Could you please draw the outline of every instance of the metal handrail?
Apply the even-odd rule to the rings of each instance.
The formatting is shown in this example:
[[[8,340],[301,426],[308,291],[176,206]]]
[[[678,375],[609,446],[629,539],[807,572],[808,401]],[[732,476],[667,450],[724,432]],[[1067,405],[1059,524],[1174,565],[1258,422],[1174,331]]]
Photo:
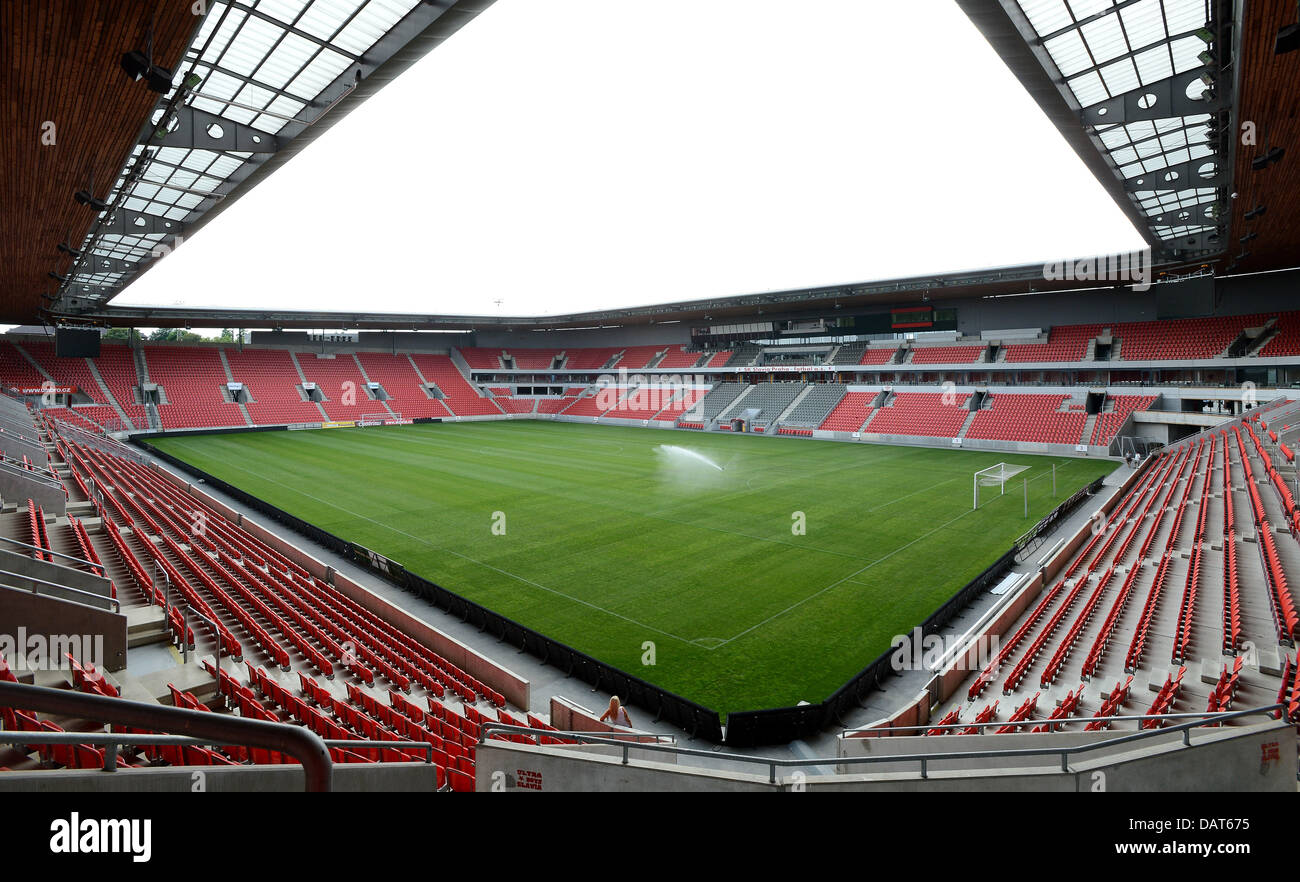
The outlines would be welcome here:
[[[106,570],[103,565],[50,549],[22,542],[13,538],[4,536],[0,536],[0,541],[6,542],[29,550],[38,551],[86,565],[101,570],[106,577]]]
[[[36,595],[58,599],[93,607],[103,609],[102,603],[106,602],[112,606],[107,611],[121,613],[121,603],[119,599],[112,597],[23,574],[0,569],[0,577],[11,576],[17,580],[47,585],[68,592],[92,598],[99,602],[94,603],[68,598],[59,598],[55,594],[41,591],[35,586],[28,588],[7,584],[2,585],[17,591],[24,591]]]
[[[131,745],[150,746],[187,746],[218,747],[231,746],[236,743],[217,739],[163,734],[125,733],[32,732],[0,730],[0,744],[27,745],[43,744],[62,745],[100,744],[112,747]],[[337,739],[326,739],[322,741],[327,748],[421,750],[425,753],[425,764],[432,764],[434,746],[429,742]],[[104,771],[111,772],[116,770],[116,751],[105,751]]]
[[[959,722],[951,724],[937,724],[904,726],[864,727],[844,730],[842,737],[853,737],[858,733],[876,732],[881,733],[887,732],[892,733],[916,731],[927,732],[936,729],[949,729],[984,728],[1011,726],[1024,727],[1050,724],[1054,726],[1074,723],[1146,721],[1151,720],[1199,719],[1204,720],[1217,715],[1219,712],[1184,712],[1142,715],[1117,715],[1102,717],[1070,717],[1051,720],[1045,718],[1031,719],[1013,723],[1006,721],[993,721],[984,723],[970,722]]]
[[[1069,773],[1069,760],[1072,756],[1179,732],[1183,732],[1182,745],[1190,747],[1190,730],[1236,718],[1265,714],[1285,708],[1281,703],[1238,711],[1209,715],[1198,721],[1182,723],[1172,727],[1142,730],[1132,734],[1076,746],[950,752],[921,754],[869,755],[850,757],[824,757],[792,759],[774,758],[666,746],[651,742],[635,744],[589,733],[542,730],[487,721],[481,725],[478,745],[482,747],[491,732],[532,735],[540,747],[540,737],[559,738],[597,744],[608,744],[622,748],[622,764],[627,766],[632,746],[643,750],[769,767],[769,783],[776,783],[776,768],[839,765],[866,765],[888,763],[919,763],[920,778],[928,779],[928,764],[938,761],[1044,756],[1060,756],[1061,772]],[[1036,724],[1046,721],[1025,721]]]
[[[214,713],[149,704],[124,699],[0,681],[0,706],[27,709],[88,719],[106,723],[181,733],[192,737],[212,739],[217,742],[277,751],[294,757],[302,763],[308,792],[330,792],[333,766],[326,743],[317,735],[304,727]],[[106,737],[121,739],[127,736],[112,734]]]
[[[58,488],[61,492],[64,488],[60,482],[41,472],[14,465],[12,460],[0,460],[0,469],[11,471],[17,476],[45,485],[48,489]]]

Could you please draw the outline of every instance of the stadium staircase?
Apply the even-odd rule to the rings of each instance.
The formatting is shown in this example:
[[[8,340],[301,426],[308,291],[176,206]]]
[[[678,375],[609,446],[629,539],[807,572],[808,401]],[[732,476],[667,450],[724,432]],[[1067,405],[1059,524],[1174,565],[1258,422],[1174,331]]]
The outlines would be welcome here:
[[[738,405],[750,395],[757,387],[754,385],[745,385],[735,397],[720,411],[715,415],[713,419],[720,423],[727,421],[731,413],[738,410]]]
[[[1090,444],[1091,440],[1095,433],[1096,424],[1098,420],[1098,414],[1089,414],[1086,419],[1082,433],[1077,443],[1085,445]]]
[[[90,374],[95,383],[102,398],[112,410],[121,426],[129,428],[134,428],[126,413],[113,396],[93,360],[85,359]]]
[[[32,366],[40,376],[32,378],[34,387],[42,385],[42,380],[47,380],[59,386],[58,382],[22,345],[13,342],[12,346],[18,355]]]
[[[877,395],[869,392],[851,392],[846,390],[844,394],[829,412],[818,428],[824,431],[857,432],[862,430],[873,414],[873,402]]]
[[[223,371],[227,382],[236,382],[230,366],[225,347],[218,348],[218,351]],[[237,402],[239,408],[246,425],[253,426],[253,421],[250,413],[246,405],[242,402]]]
[[[133,347],[131,350],[136,368],[137,386],[141,391],[144,412],[148,428],[155,431],[160,431],[163,425],[156,402],[143,396],[143,389],[152,382],[150,378],[146,359],[143,347]]]
[[[351,357],[355,364],[358,371],[366,385],[366,389],[369,390],[369,385],[372,381],[358,353],[352,353]],[[389,417],[396,418],[397,415],[389,404],[388,399],[372,399],[376,404],[380,404]],[[384,388],[382,381],[374,381],[379,382],[380,388]],[[386,388],[384,393],[388,394]]]
[[[959,439],[965,438],[969,430],[975,421],[980,411],[972,410],[969,413],[955,437]]]
[[[326,422],[330,421],[330,417],[321,402],[311,400],[305,389],[306,383],[309,382],[304,372],[296,352],[289,350],[288,355],[299,381],[299,395],[302,401],[311,401],[320,416],[322,421]]]

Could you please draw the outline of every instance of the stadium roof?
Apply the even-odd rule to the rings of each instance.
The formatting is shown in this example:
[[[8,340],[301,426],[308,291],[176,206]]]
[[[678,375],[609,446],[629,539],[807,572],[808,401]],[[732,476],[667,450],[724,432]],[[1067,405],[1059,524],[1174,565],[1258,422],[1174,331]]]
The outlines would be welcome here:
[[[114,101],[105,101],[98,111],[134,124],[130,139],[116,131],[99,133],[103,149],[129,153],[121,165],[98,178],[94,195],[108,204],[72,247],[81,253],[58,271],[56,314],[76,315],[104,304],[206,222],[356,106],[492,3],[488,0],[206,0],[206,12],[185,49],[168,52],[155,43],[155,64],[171,65],[171,88],[146,113],[139,110],[141,98],[152,94],[119,72],[82,71],[115,84]],[[28,22],[28,40],[48,54],[51,69],[70,54],[65,47],[49,44],[37,21]],[[93,58],[118,57],[118,47],[138,45],[146,30],[136,24],[140,34],[114,40]],[[158,3],[194,29],[191,2]],[[98,12],[111,20],[124,4],[103,1]],[[59,0],[57,17],[74,19],[77,6]],[[36,242],[53,253],[56,242]],[[9,320],[31,317],[8,313]]]
[[[961,0],[963,7],[1147,239],[1159,259],[1198,259],[1222,252],[1226,238],[1226,206],[1232,178],[1231,143],[1226,124],[1234,88],[1230,72],[1219,63],[1229,58],[1231,3],[1214,0],[1007,0],[995,3]]]
[[[19,216],[0,233],[0,251],[17,274],[7,285],[0,321],[31,321],[38,313],[41,293],[57,288],[58,304],[46,313],[67,320],[155,325],[362,326],[359,315],[336,313],[294,315],[253,310],[158,310],[105,305],[142,272],[353,108],[489,5],[492,0],[213,0],[197,25],[187,3],[52,0],[46,4],[6,4],[0,14],[18,55],[19,87],[36,96],[41,79],[57,69],[56,87],[36,109],[62,122],[58,152],[41,154],[21,140],[6,176]],[[1295,21],[1291,0],[1260,0],[1246,5],[1235,28],[1233,0],[956,0],[1149,242],[1158,260],[1175,265],[1211,260],[1217,272],[1279,269],[1293,265],[1300,205],[1268,196],[1295,192],[1295,159],[1255,170],[1251,163],[1270,146],[1292,146],[1298,123],[1292,111],[1300,54],[1272,55],[1277,29]],[[814,304],[914,299],[976,295],[1000,286],[1009,292],[1079,286],[1034,282],[1032,267],[999,270],[534,319],[467,317],[480,324],[583,325],[617,316],[678,320],[753,308],[759,302]],[[172,66],[171,91],[153,103],[143,83],[102,74],[102,59],[146,41],[152,19],[154,63]],[[466,317],[375,316],[369,326],[465,327]],[[37,123],[22,100],[4,110],[7,132],[30,131]],[[111,207],[97,215],[70,200],[72,191],[89,187]],[[1239,148],[1235,133],[1247,119],[1260,126],[1258,144]],[[1245,218],[1247,210],[1267,204],[1267,223]],[[54,250],[60,240],[83,253],[75,259]],[[82,101],[83,83],[94,83],[94,101]],[[1247,249],[1237,241],[1249,232],[1258,234]],[[49,268],[64,280],[46,279]]]

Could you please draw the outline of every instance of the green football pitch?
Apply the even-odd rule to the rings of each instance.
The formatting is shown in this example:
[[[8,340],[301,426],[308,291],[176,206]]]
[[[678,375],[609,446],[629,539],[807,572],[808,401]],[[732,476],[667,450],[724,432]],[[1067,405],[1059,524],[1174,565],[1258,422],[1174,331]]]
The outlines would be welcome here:
[[[1019,535],[1077,489],[1115,468],[1108,461],[670,431],[526,420],[312,431],[243,433],[157,439],[156,447],[344,539],[367,546],[444,587],[619,668],[724,713],[823,700],[1008,549]],[[972,473],[1003,461],[1025,467],[999,496],[997,488],[982,488],[980,509],[972,510]],[[1023,516],[1025,480],[1031,514]]]

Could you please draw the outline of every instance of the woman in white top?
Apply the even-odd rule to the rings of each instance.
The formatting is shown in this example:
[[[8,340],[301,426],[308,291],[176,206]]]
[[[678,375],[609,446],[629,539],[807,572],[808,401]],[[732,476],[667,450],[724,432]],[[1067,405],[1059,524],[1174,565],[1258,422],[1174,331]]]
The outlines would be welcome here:
[[[633,727],[626,709],[621,704],[618,696],[612,696],[607,710],[599,719],[603,722],[608,722],[614,725],[629,728]]]

